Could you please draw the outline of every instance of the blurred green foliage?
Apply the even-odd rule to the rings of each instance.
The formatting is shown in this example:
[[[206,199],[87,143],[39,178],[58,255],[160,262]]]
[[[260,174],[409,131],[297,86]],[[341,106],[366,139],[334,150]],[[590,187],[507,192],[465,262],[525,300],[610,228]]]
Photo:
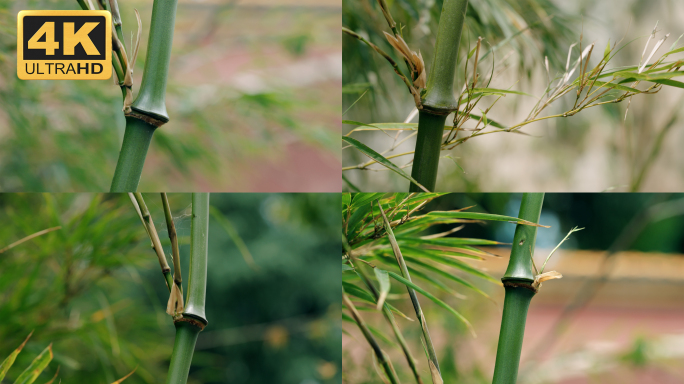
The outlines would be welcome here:
[[[231,76],[253,70],[259,84],[260,69],[268,68],[272,71],[293,61],[307,59],[323,47],[329,47],[333,36],[331,20],[339,20],[339,9],[321,10],[300,7],[280,8],[238,8],[233,5],[180,3],[178,12],[167,94],[167,107],[172,120],[155,133],[142,176],[140,190],[189,190],[252,191],[260,173],[245,170],[245,164],[289,170],[277,173],[282,178],[293,173],[287,146],[294,143],[311,150],[310,164],[321,162],[338,152],[339,85],[332,81],[316,83],[316,87],[282,84],[256,89],[233,89]],[[110,81],[21,81],[16,76],[16,15],[22,9],[80,9],[76,0],[0,0],[0,191],[96,192],[109,190],[125,127],[120,89]],[[140,9],[143,31],[139,54],[134,73],[134,97],[139,87],[144,66],[152,2],[119,1],[126,40],[136,29],[134,8]],[[339,41],[336,28],[333,37]]]
[[[34,232],[59,225],[61,229],[32,239],[0,254],[0,356],[8,356],[33,329],[35,333],[14,365],[23,368],[48,344],[53,343],[54,360],[38,380],[45,382],[60,368],[59,378],[68,383],[110,383],[137,368],[136,373],[124,383],[163,383],[173,344],[174,329],[171,318],[163,312],[169,295],[148,237],[127,195],[79,194],[2,194],[0,198],[0,219],[7,224],[0,227],[0,249]],[[256,268],[249,265],[224,229],[213,218],[210,222],[207,309],[208,326],[199,337],[188,383],[338,383],[341,372],[339,281],[339,265],[332,256],[339,251],[339,195],[212,194],[211,203],[233,225],[253,256]],[[178,231],[183,270],[187,280],[191,206],[189,194],[170,194],[169,198]],[[145,198],[169,259],[170,246],[159,194],[144,194]],[[19,369],[8,372],[7,380],[11,381],[20,374]]]

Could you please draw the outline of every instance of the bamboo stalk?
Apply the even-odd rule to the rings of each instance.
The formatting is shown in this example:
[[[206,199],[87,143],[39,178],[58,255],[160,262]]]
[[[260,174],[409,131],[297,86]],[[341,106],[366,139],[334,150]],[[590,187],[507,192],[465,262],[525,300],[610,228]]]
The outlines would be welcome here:
[[[188,278],[187,303],[182,317],[174,320],[174,324],[176,328],[176,336],[166,384],[186,384],[198,335],[207,324],[205,311],[208,251],[209,193],[192,193],[191,242],[190,269]]]
[[[528,308],[532,298],[537,291],[533,284],[535,280],[532,259],[538,227],[518,224],[515,231],[514,240],[508,267],[502,279],[505,290],[505,297],[493,379],[492,384],[516,384]],[[544,197],[544,193],[525,193],[523,196],[518,217],[538,224]]]
[[[458,51],[467,8],[468,0],[445,0],[442,7],[433,60],[429,73],[425,95],[422,101],[422,109],[419,114],[418,133],[413,167],[411,176],[419,183],[429,190],[434,192],[435,188],[442,139],[444,132],[444,124],[448,115],[457,109],[458,103],[454,95],[454,82]],[[420,192],[421,188],[411,182],[410,192]]]
[[[147,54],[141,87],[136,99],[125,113],[126,117],[126,127],[122,146],[110,190],[114,192],[133,192],[137,190],[144,163],[152,136],[156,128],[169,121],[165,103],[166,86],[172,45],[177,0],[155,0],[153,6]]]

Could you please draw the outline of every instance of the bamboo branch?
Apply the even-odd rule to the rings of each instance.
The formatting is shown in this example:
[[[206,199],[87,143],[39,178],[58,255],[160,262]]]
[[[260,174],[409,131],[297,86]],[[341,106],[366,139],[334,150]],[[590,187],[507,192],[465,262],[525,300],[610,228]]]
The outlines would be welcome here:
[[[182,293],[182,278],[178,243],[176,230],[167,195],[166,193],[162,192],[161,195],[169,237],[172,247],[172,257],[174,269],[174,274],[173,276],[175,284],[180,287]]]
[[[10,249],[15,247],[23,243],[32,239],[48,233],[54,231],[61,229],[61,226],[56,226],[39,231],[14,242],[7,246],[1,249],[0,250],[0,254],[4,253]]]
[[[440,376],[442,376],[434,346],[431,339],[425,318],[423,313],[415,290],[407,286],[407,290],[411,299],[415,312],[419,320],[428,355],[429,360],[435,367]],[[382,204],[377,204],[382,215],[385,229],[392,247],[393,252],[400,269],[402,276],[409,281],[411,281],[410,275],[407,266],[394,236],[391,225],[381,205]]]
[[[139,193],[130,193],[128,194],[151,241],[152,247],[156,254],[169,291],[172,291],[173,283],[169,266],[166,259],[159,237],[148,209],[141,194]]]
[[[388,321],[399,344],[405,356],[415,378],[418,384],[424,384],[417,369],[417,363],[408,346],[405,339],[402,334],[391,311],[387,305],[383,305],[382,310],[386,320]],[[350,250],[348,253],[349,257],[349,262],[362,279],[375,298],[376,302],[379,302],[380,295],[370,279],[363,270],[361,267],[355,267],[352,261],[361,260],[354,257]]]
[[[383,367],[388,378],[392,384],[398,384],[399,380],[392,364],[385,352],[381,348],[371,333],[369,328],[361,317],[357,309],[344,291],[343,291],[342,296],[344,304],[351,313],[354,319],[368,342],[371,346],[378,360]]]

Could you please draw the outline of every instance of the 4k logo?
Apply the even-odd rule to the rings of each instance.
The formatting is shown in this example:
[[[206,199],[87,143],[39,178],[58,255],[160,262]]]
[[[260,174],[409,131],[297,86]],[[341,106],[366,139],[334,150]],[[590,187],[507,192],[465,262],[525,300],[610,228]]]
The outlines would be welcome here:
[[[111,14],[107,11],[20,11],[18,15],[17,66],[17,74],[20,79],[28,80],[91,79],[110,79],[112,70],[111,53]]]

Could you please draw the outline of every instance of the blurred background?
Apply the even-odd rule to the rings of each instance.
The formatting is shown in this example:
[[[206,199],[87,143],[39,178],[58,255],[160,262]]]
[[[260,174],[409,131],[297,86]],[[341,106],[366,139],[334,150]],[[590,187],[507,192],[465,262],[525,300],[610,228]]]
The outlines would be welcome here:
[[[684,137],[679,109],[684,92],[677,88],[665,88],[655,95],[639,95],[626,102],[591,108],[566,119],[550,119],[524,126],[522,131],[532,136],[498,133],[475,138],[442,155],[451,157],[441,159],[437,187],[441,191],[558,191],[680,191],[684,186],[684,177],[679,169],[684,160],[684,155],[679,149]],[[656,40],[651,40],[648,53],[658,39],[670,34],[654,58],[666,52],[684,31],[680,20],[684,12],[684,3],[673,0],[607,0],[603,1],[517,0],[470,1],[461,41],[456,86],[459,93],[463,85],[463,57],[475,46],[478,36],[484,37],[483,52],[505,41],[495,52],[495,76],[490,87],[526,92],[534,96],[507,95],[498,102],[486,116],[508,127],[524,120],[546,88],[548,80],[543,58],[548,57],[551,78],[564,73],[570,44],[582,42],[582,49],[593,43],[597,43],[588,67],[597,65],[608,42],[631,43],[616,55],[608,67],[638,65],[648,38],[657,22]],[[365,92],[369,91],[345,114],[344,119],[366,123],[403,122],[414,107],[412,97],[384,59],[353,38],[343,36],[343,112]],[[421,52],[429,71],[433,55],[432,51],[442,0],[402,0],[388,1],[394,20],[403,27],[403,36],[412,49]],[[398,60],[395,50],[388,44],[381,32],[389,29],[375,0],[343,2],[343,25],[362,34]],[[408,181],[384,169],[380,172],[359,170],[344,171],[345,177],[362,191],[394,191],[407,189]],[[389,132],[391,139],[380,131],[353,133],[355,137],[380,153],[392,147],[395,132]],[[572,108],[575,97],[571,94],[554,103],[540,117],[564,112]],[[353,148],[343,150],[343,167],[352,167],[369,159]],[[416,138],[411,138],[386,155],[400,154],[414,149]],[[391,159],[410,173],[412,155]],[[493,58],[491,54],[481,62],[481,75],[488,77]],[[484,111],[495,100],[491,97],[477,106]],[[354,125],[343,125],[343,135],[353,129]],[[579,46],[574,46],[573,61],[578,57]]]
[[[518,382],[527,384],[654,383],[672,384],[684,382],[684,370],[681,364],[684,355],[684,194],[546,194],[539,224],[552,226],[538,230],[535,258],[538,269],[549,253],[574,226],[586,228],[573,234],[550,259],[545,271],[555,270],[563,275],[563,279],[544,282],[539,293],[533,298],[528,314]],[[463,325],[444,309],[419,295],[437,353],[445,383],[490,383],[494,367],[504,294],[500,286],[450,267],[449,271],[476,285],[490,295],[491,301],[458,285],[448,284],[453,293],[437,289],[424,282],[422,286],[464,315],[473,326],[478,338],[473,338]],[[371,348],[353,323],[345,323],[343,339],[343,383],[376,383],[381,368],[370,365]],[[434,199],[421,211],[452,210],[476,205],[470,211],[517,216],[521,199],[520,194],[451,194]],[[486,239],[508,243],[512,241],[515,225],[504,222],[469,223],[451,236]],[[506,270],[510,249],[508,244],[496,247],[478,247],[496,255],[483,260],[461,259],[499,279]],[[423,380],[429,380],[430,375],[420,339],[421,331],[417,324],[396,316],[397,321],[417,360]],[[392,290],[388,300],[403,312],[414,318],[414,312],[404,286],[392,280]],[[382,343],[404,382],[415,382],[398,347]],[[368,323],[392,335],[380,313],[370,309],[362,314]],[[423,234],[439,233],[459,225],[434,226]],[[445,283],[449,280],[435,278]]]
[[[219,1],[179,0],[166,100],[171,121],[156,132],[147,157],[139,190],[194,191],[326,192],[340,190],[339,169],[340,165],[339,132],[341,64],[340,2],[332,0]],[[80,9],[76,0],[0,0],[0,191],[99,192],[109,189],[125,128],[120,89],[112,81],[20,81],[16,75],[16,14],[23,9]],[[134,72],[134,96],[139,88],[145,60],[153,1],[119,0],[125,38],[137,32],[135,9],[140,11],[143,29],[139,55]]]
[[[111,383],[137,368],[124,383],[164,383],[175,335],[172,319],[164,312],[169,295],[146,233],[127,195],[79,194],[0,194],[0,285],[0,360],[4,360],[32,330],[33,335],[4,380],[11,383],[50,342],[55,358],[36,382],[47,382],[58,368],[61,383]],[[333,256],[339,249],[340,196],[329,194],[211,194],[211,205],[218,213],[210,220],[207,301],[206,313],[209,324],[198,338],[188,383],[261,383],[324,384],[339,383],[341,375],[339,264]],[[169,198],[179,238],[185,285],[188,275],[191,199],[189,194],[169,194]],[[171,254],[160,194],[144,194],[167,255]],[[53,226],[63,227],[6,250],[2,248],[28,235]],[[221,223],[227,221],[245,245],[242,251]]]

